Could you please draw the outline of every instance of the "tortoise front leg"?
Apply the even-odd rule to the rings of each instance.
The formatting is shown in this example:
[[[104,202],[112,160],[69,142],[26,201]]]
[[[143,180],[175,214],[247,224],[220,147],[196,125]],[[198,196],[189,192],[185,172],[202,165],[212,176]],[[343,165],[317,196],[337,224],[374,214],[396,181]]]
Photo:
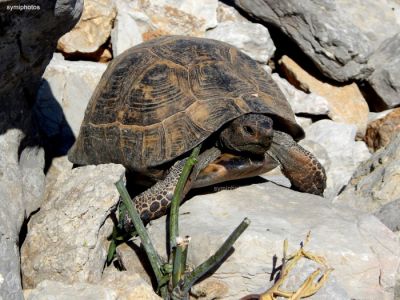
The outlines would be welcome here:
[[[133,201],[143,221],[147,222],[148,221],[159,217],[165,214],[170,205],[176,185],[182,172],[187,159],[187,158],[179,160],[170,168],[166,177],[162,180],[158,182],[148,189],[134,198]],[[185,186],[182,197],[184,197],[191,188],[197,176],[200,172],[203,169],[211,162],[215,160],[221,153],[219,149],[215,148],[211,148],[200,154],[197,159],[198,161],[194,167]],[[133,227],[132,222],[128,214],[126,212],[122,217],[122,223],[125,229],[128,231]]]
[[[280,163],[283,174],[287,177],[295,188],[300,191],[318,195],[322,195],[324,190],[326,187],[326,174],[324,168],[314,155],[297,144],[290,135],[283,132],[277,131],[275,129],[273,140],[270,148],[267,152],[270,156]]]

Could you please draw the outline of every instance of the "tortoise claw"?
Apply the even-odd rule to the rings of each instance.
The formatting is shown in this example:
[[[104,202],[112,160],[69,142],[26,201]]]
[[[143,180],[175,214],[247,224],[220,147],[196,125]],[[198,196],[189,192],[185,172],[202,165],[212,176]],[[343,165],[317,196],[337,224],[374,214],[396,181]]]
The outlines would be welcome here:
[[[280,163],[283,174],[289,179],[292,185],[296,190],[317,195],[322,195],[326,187],[326,176],[325,169],[313,154],[303,148],[295,142],[291,136],[283,132],[275,131],[273,142],[270,149],[266,152]]]

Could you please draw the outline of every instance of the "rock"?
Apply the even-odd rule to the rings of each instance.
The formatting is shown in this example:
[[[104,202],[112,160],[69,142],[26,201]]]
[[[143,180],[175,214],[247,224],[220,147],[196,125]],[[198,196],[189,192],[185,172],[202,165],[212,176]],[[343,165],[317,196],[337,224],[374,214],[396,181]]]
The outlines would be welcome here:
[[[92,300],[99,299],[115,300],[119,299],[116,292],[109,288],[98,285],[88,284],[90,283],[84,283],[66,284],[62,282],[55,281],[49,280],[45,280],[40,282],[36,288],[32,290],[26,290],[24,294],[26,300],[67,300],[74,299],[79,300],[94,299]]]
[[[227,21],[225,22],[219,23],[217,27],[206,32],[206,37],[209,38],[226,42],[238,48],[255,60],[261,63],[266,64],[273,55],[276,49],[266,27],[262,25],[249,22],[239,22]]]
[[[223,299],[227,296],[229,289],[228,285],[226,284],[221,280],[213,278],[205,278],[205,279],[198,283],[193,286],[190,292],[193,295],[195,295],[195,299],[206,300]]]
[[[116,256],[117,254],[119,264],[126,270],[130,273],[139,275],[145,282],[151,284],[151,278],[146,270],[143,265],[141,261],[138,260],[138,256],[137,252],[141,252],[138,249],[131,245],[123,244],[119,245],[116,249]],[[148,267],[152,266],[145,266]]]
[[[295,116],[295,119],[298,124],[304,129],[312,124],[312,119],[304,117],[301,117]],[[292,107],[293,109],[293,106]]]
[[[201,2],[194,0],[143,0],[141,1],[136,1],[131,4],[132,10],[130,13],[135,19],[144,40],[148,40],[163,35],[177,35],[204,36],[206,30],[217,26],[217,12],[218,0],[206,0]]]
[[[123,0],[116,0],[117,16],[111,35],[111,40],[113,47],[113,55],[117,56],[127,49],[139,44],[144,41],[163,35],[179,35],[204,36],[207,29],[214,28],[217,24],[217,14],[218,0],[209,0],[200,2],[193,0],[186,1],[176,0],[164,0],[160,1],[154,0],[131,1]]]
[[[368,124],[376,120],[384,118],[387,114],[391,113],[394,109],[390,109],[380,112],[369,112],[368,117]]]
[[[137,23],[135,19],[135,15],[133,11],[132,4],[124,0],[115,1],[117,12],[117,14],[111,34],[112,49],[114,57],[118,56],[120,54],[126,50],[136,45],[140,44],[143,40],[142,34]]]
[[[43,79],[38,93],[36,107],[36,112],[39,117],[39,123],[42,130],[48,138],[54,138],[59,137],[60,142],[68,142],[68,135],[77,136],[82,122],[85,110],[94,90],[107,66],[106,64],[83,61],[67,61],[59,54],[55,53],[53,58],[43,74]],[[70,145],[60,145],[68,150]]]
[[[399,217],[400,213],[400,198],[399,198],[382,206],[381,209],[374,214],[376,217],[390,229],[393,231],[400,231],[400,221]]]
[[[113,223],[109,217],[110,212],[114,209],[120,199],[114,183],[124,176],[124,169],[121,165],[109,164],[103,165],[82,167],[73,169],[60,175],[57,180],[39,212],[32,217],[28,225],[28,233],[21,250],[21,262],[24,287],[30,288],[34,287],[43,280],[57,280],[65,283],[82,282],[96,282],[100,281],[107,254],[108,243],[107,238],[112,233]]]
[[[400,26],[396,21],[397,16],[388,1],[378,2],[372,0],[340,1],[328,1],[324,0],[310,1],[300,1],[293,0],[285,1],[263,0],[235,0],[235,4],[248,13],[256,18],[280,28],[286,35],[298,45],[301,49],[327,77],[342,82],[357,78],[367,78],[371,72],[371,67],[367,65],[367,59],[382,42],[391,37],[400,30]]]
[[[117,300],[133,300],[137,299],[150,300],[162,300],[153,290],[150,284],[143,280],[140,275],[132,272],[124,271],[119,271],[115,269],[108,268],[104,273],[102,279],[101,284],[115,291],[118,296]]]
[[[389,144],[396,135],[400,130],[400,108],[395,109],[384,117],[368,124],[365,140],[368,146],[375,151],[380,148],[384,147]]]
[[[56,40],[63,34],[72,28],[79,18],[82,9],[83,1],[75,0],[52,1],[42,0],[36,1],[35,5],[40,6],[40,10],[27,10],[11,12],[5,9],[7,5],[16,5],[15,1],[9,0],[3,0],[0,12],[0,18],[2,23],[0,35],[0,56],[2,60],[0,68],[0,135],[10,128],[19,128],[26,134],[33,127],[30,119],[30,115],[33,99],[39,86],[40,78],[54,51]]]
[[[57,181],[58,177],[62,175],[63,173],[72,171],[73,165],[68,159],[66,155],[64,155],[64,156],[52,158],[51,162],[46,173],[45,188],[45,194],[43,198],[47,199],[53,188],[53,186]]]
[[[277,254],[279,262],[282,255],[282,245],[285,238],[289,240],[289,254],[298,249],[298,243],[304,239],[307,232],[311,230],[312,234],[310,243],[305,247],[308,251],[326,257],[328,264],[335,269],[327,283],[312,299],[393,299],[396,273],[400,262],[400,251],[396,235],[388,229],[373,216],[361,214],[345,206],[334,206],[319,196],[296,192],[272,183],[261,183],[194,197],[181,206],[179,221],[182,235],[191,235],[191,242],[189,248],[189,264],[198,265],[214,253],[237,225],[247,216],[252,223],[234,245],[234,250],[209,278],[223,282],[228,288],[228,293],[223,299],[237,299],[251,293],[258,293],[264,291],[274,283],[269,280],[272,269],[273,256]],[[152,221],[148,231],[157,250],[165,259],[165,217]],[[293,275],[298,281],[304,273],[309,273],[310,267]]]
[[[277,73],[273,73],[272,77],[277,84],[280,89],[283,93],[290,104],[295,114],[299,114],[322,115],[328,115],[330,106],[328,102],[325,98],[314,93],[305,93],[302,91],[297,89],[293,86],[285,79],[280,77]]]
[[[361,141],[355,142],[356,130],[355,125],[351,125],[338,123],[328,120],[321,120],[311,125],[305,129],[306,133],[306,140],[310,140],[321,145],[326,151],[329,159],[327,160],[325,156],[320,157],[319,151],[314,153],[324,166],[327,172],[327,187],[324,193],[325,197],[330,199],[337,195],[342,188],[347,185],[353,173],[360,163],[371,156],[364,142]],[[331,165],[325,165],[327,161]],[[302,142],[303,144],[307,141]]]
[[[86,0],[81,18],[78,23],[74,28],[59,39],[57,46],[58,50],[66,54],[73,54],[77,55],[82,54],[87,55],[96,53],[106,42],[109,39],[113,23],[116,15],[116,11],[112,0]]]
[[[155,294],[151,286],[143,281],[137,274],[126,272],[120,272],[116,270],[112,272],[108,271],[103,277],[102,281],[98,284],[94,284],[78,282],[73,284],[68,284],[61,282],[49,280],[45,280],[39,283],[35,289],[25,290],[24,293],[26,300],[71,300],[69,299],[84,300],[91,299],[95,300],[99,299],[116,300],[132,300],[136,299],[149,300],[160,300],[161,298]]]
[[[6,6],[13,5],[21,5],[18,1],[2,0],[0,6],[0,55],[1,59],[0,68],[0,250],[0,299],[12,300],[17,299],[23,299],[20,275],[19,236],[20,230],[25,218],[38,208],[42,200],[44,189],[44,153],[37,138],[37,129],[32,118],[32,107],[42,74],[55,49],[57,39],[71,28],[78,20],[82,10],[83,2],[78,0],[70,1],[66,0],[58,1],[39,0],[32,4],[32,10],[10,11]]]
[[[287,56],[283,56],[279,63],[290,83],[306,92],[315,94],[323,97],[329,102],[329,111],[328,115],[332,120],[349,124],[355,124],[357,127],[357,134],[359,137],[363,137],[365,133],[367,124],[369,108],[358,87],[355,83],[339,87],[328,84],[320,81],[308,73]]]
[[[38,209],[43,199],[44,187],[44,153],[42,148],[34,147],[25,148],[20,155],[18,155],[19,147],[24,135],[19,129],[10,129],[4,134],[0,136],[0,250],[0,299],[22,299],[20,275],[19,238],[19,232],[26,216],[28,216],[34,211]]]
[[[227,21],[240,22],[248,22],[248,20],[244,17],[233,7],[226,4],[222,2],[218,1],[217,12],[217,21],[218,23],[222,23]]]
[[[369,84],[378,96],[380,101],[379,103],[374,103],[375,109],[381,110],[395,107],[400,105],[400,96],[399,98],[400,90],[400,33],[399,33],[384,42],[370,58],[369,63],[374,69],[374,71],[368,79]]]
[[[143,0],[146,2],[159,5],[163,5],[166,10],[167,11],[173,8],[177,9],[190,15],[198,18],[203,20],[204,24],[202,30],[213,28],[217,25],[217,14],[218,0],[207,0],[199,2],[200,1],[192,0]]]
[[[374,213],[381,209],[382,206],[395,200],[400,198],[400,187],[399,183],[400,173],[400,134],[398,134],[389,145],[373,154],[371,158],[361,164],[355,171],[351,179],[350,183],[342,193],[337,197],[336,202],[341,203],[345,203],[350,206],[366,212]]]

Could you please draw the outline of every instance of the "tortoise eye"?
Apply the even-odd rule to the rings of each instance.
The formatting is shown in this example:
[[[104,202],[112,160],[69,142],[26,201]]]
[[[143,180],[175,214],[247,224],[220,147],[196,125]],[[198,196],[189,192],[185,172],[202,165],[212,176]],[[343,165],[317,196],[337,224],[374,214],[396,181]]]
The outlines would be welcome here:
[[[243,126],[244,131],[249,134],[252,135],[256,134],[255,133],[254,129],[250,126]]]

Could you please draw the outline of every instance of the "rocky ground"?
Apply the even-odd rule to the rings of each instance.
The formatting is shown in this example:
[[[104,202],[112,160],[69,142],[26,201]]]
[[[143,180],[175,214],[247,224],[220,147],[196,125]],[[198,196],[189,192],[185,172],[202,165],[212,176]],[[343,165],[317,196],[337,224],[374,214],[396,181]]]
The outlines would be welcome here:
[[[152,290],[151,281],[143,261],[139,241],[119,247],[117,260],[126,270],[122,273],[113,265],[104,268],[112,225],[110,215],[120,199],[113,183],[125,176],[125,169],[119,165],[88,166],[74,169],[65,156],[77,136],[86,106],[108,63],[125,50],[140,43],[165,34],[191,35],[221,40],[236,46],[264,66],[286,96],[307,136],[299,144],[316,155],[327,171],[328,182],[323,197],[296,192],[290,189],[290,183],[277,169],[253,181],[220,185],[193,197],[182,206],[181,227],[191,238],[189,263],[196,265],[215,252],[221,242],[245,216],[252,220],[251,225],[235,245],[235,250],[215,272],[194,288],[202,299],[237,299],[249,294],[262,292],[274,283],[270,280],[274,255],[281,257],[283,239],[288,238],[291,251],[296,250],[308,231],[312,232],[308,250],[323,256],[334,270],[325,286],[311,299],[400,299],[399,251],[400,209],[400,2],[396,0],[333,1],[213,0],[95,0],[37,1],[40,10],[10,10],[7,5],[18,5],[20,1],[0,0],[0,180],[0,299],[160,299]],[[147,228],[161,254],[165,252],[165,217],[151,223]],[[286,288],[294,288],[318,266],[302,260]]]

